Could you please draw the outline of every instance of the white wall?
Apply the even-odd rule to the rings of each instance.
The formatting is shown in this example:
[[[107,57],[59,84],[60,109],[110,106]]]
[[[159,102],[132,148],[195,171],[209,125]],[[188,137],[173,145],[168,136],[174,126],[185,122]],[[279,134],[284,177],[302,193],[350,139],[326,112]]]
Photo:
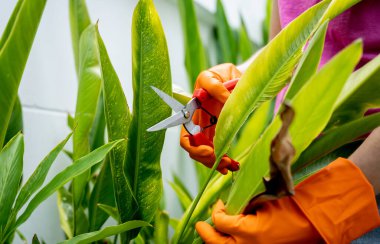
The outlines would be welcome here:
[[[50,0],[47,4],[24,74],[19,91],[23,107],[25,143],[24,166],[24,179],[27,179],[45,155],[70,132],[66,124],[67,113],[73,114],[75,109],[77,83],[74,66],[68,17],[68,1],[54,1]],[[99,19],[99,28],[112,62],[125,90],[129,104],[132,105],[131,68],[131,50],[130,29],[133,9],[137,1],[114,0],[110,1],[92,0],[87,2],[93,22]],[[193,185],[192,190],[195,194],[196,180],[192,162],[178,145],[179,127],[168,129],[162,157],[162,166],[167,208],[173,217],[179,217],[179,206],[177,201],[173,201],[174,195],[167,183],[171,178],[172,171],[179,173],[188,184]],[[180,19],[177,10],[176,1],[156,0],[155,3],[163,24],[169,48],[173,81],[183,87],[187,87],[187,78],[184,66],[183,44]],[[38,208],[30,218],[20,229],[30,242],[35,232],[48,243],[55,243],[64,238],[59,226],[59,220],[56,205],[56,195],[53,195]],[[261,10],[263,0],[258,1],[238,0],[239,4],[244,6],[257,4],[261,7],[251,7],[257,12],[247,13],[246,7],[235,8],[236,2],[225,0],[228,16],[238,24],[238,10],[242,11],[249,26],[255,26],[258,18],[262,15]],[[0,30],[4,28],[16,1],[12,0],[2,0],[0,4]],[[47,180],[51,179],[54,175],[65,167],[69,165],[69,159],[64,155],[60,155],[52,167]],[[208,31],[211,15],[201,21],[201,30],[206,43],[210,35]],[[208,9],[213,10],[214,1],[198,1]],[[255,39],[259,40],[260,31],[252,27],[251,36]],[[70,144],[67,149],[72,149]]]

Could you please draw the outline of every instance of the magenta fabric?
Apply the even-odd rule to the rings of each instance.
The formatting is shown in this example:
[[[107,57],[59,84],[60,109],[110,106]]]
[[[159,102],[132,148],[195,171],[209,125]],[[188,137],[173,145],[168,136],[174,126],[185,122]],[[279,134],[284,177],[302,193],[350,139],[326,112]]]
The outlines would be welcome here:
[[[363,55],[359,63],[356,68],[359,68],[375,57],[380,53],[380,0],[362,0],[362,1],[332,20],[329,24],[326,36],[325,45],[320,64],[320,68],[322,66],[336,54],[345,47],[358,38],[362,38],[363,42]],[[294,19],[307,9],[320,1],[318,0],[278,0],[280,20],[282,28],[283,28]],[[283,99],[287,88],[284,88],[278,95],[276,102],[276,112]],[[375,110],[380,111],[380,109]]]

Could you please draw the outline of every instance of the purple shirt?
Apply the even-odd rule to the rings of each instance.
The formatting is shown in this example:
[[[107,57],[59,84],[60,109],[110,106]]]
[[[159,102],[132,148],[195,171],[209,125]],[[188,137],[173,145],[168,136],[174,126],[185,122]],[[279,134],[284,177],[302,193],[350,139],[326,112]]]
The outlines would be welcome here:
[[[332,57],[345,47],[358,38],[362,38],[363,42],[363,54],[359,63],[356,68],[359,68],[375,57],[380,53],[380,0],[362,0],[362,1],[335,18],[329,24],[326,36],[324,50],[321,58],[320,67],[330,60]],[[279,11],[281,26],[283,28],[294,19],[307,9],[320,1],[318,0],[278,0]],[[276,103],[276,112],[284,96],[286,91],[285,87],[279,94]]]

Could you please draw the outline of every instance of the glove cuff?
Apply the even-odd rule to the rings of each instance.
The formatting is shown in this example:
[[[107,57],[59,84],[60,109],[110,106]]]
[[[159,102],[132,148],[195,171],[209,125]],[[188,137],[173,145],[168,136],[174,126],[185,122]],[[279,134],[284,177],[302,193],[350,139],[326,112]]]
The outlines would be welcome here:
[[[343,158],[339,158],[320,171],[313,175],[296,186],[295,193],[293,199],[317,230],[324,240],[328,243],[348,243],[380,225],[380,219],[376,203],[375,194],[372,186],[360,169],[349,160]]]

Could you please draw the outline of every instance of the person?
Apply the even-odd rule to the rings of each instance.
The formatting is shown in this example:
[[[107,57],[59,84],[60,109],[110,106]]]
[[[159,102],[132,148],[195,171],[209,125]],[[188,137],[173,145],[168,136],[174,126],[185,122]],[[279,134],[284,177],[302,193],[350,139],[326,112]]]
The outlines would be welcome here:
[[[380,194],[380,127],[377,127],[349,158],[338,158],[327,166],[296,186],[294,195],[263,203],[254,213],[242,214],[233,216],[226,214],[223,202],[218,200],[211,215],[215,228],[204,222],[196,223],[196,229],[203,240],[208,243],[348,243],[380,225],[380,218],[376,203],[375,195]],[[364,0],[331,21],[328,28],[320,66],[324,65],[329,59],[350,43],[359,37],[363,38],[364,46],[363,55],[357,68],[363,65],[380,53],[380,23],[379,19],[380,7],[380,2],[376,0]],[[221,83],[232,79],[239,78],[254,57],[236,68],[233,64],[221,64],[201,73],[197,79],[196,88],[205,88],[215,100],[203,105],[213,110],[213,114],[218,114],[228,98],[230,94]],[[320,1],[316,0],[302,0],[298,1],[274,0],[270,36],[274,37],[281,29],[305,10]],[[181,133],[180,144],[187,151],[192,158],[202,163],[211,168],[215,159],[213,148],[205,145],[197,146],[192,146],[189,140],[188,133],[183,129]],[[224,156],[217,170],[221,173],[225,174],[231,162],[230,158]],[[208,123],[206,115],[199,111],[194,118],[194,122],[202,126]],[[214,137],[215,127],[204,131],[211,141]],[[283,98],[284,91],[279,94],[278,101]],[[378,231],[376,241],[380,241],[380,231]],[[370,236],[370,243],[376,243]]]

